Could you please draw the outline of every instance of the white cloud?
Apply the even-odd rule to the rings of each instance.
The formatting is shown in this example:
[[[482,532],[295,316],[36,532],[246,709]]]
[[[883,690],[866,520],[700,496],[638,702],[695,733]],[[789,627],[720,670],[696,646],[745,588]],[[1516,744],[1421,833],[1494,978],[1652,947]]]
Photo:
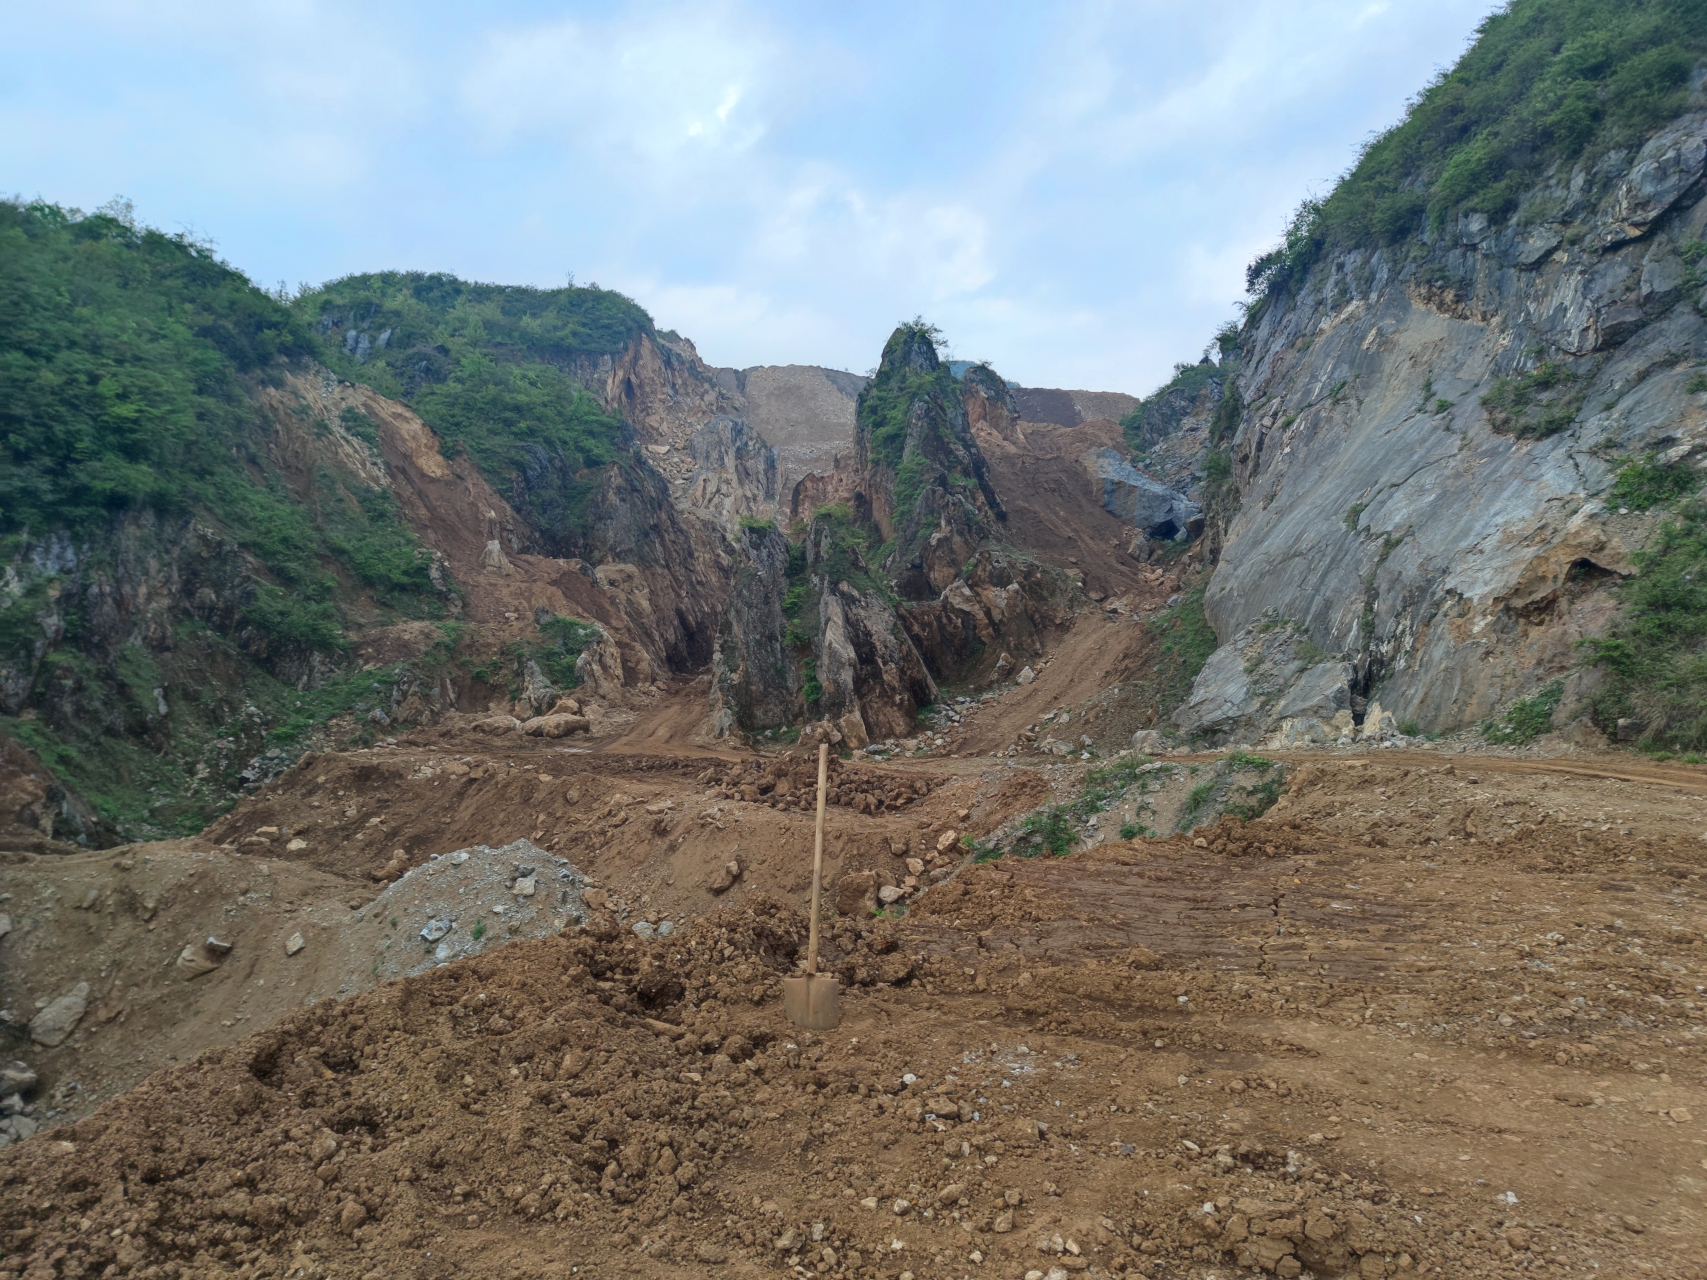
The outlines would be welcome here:
[[[754,147],[765,134],[766,99],[782,52],[757,20],[729,9],[697,6],[602,22],[571,20],[508,29],[492,34],[459,86],[462,102],[498,146],[541,135],[593,151],[619,147],[661,171],[698,157],[723,160]]]
[[[1452,59],[1492,0],[1395,6],[1386,0],[1212,0],[1190,9],[1162,1],[1065,0],[1051,9],[977,7],[963,0],[915,11],[789,6],[770,0],[493,1],[479,8],[436,0],[256,0],[72,0],[8,13],[14,73],[0,89],[0,165],[15,188],[90,207],[123,190],[148,220],[204,227],[257,278],[295,280],[405,264],[486,279],[555,285],[567,270],[626,289],[720,364],[802,362],[868,368],[893,322],[921,311],[945,328],[956,349],[1031,383],[1144,391],[1197,352],[1240,294],[1244,263],[1270,244],[1303,194],[1324,189],[1367,133],[1392,121],[1435,64]]]

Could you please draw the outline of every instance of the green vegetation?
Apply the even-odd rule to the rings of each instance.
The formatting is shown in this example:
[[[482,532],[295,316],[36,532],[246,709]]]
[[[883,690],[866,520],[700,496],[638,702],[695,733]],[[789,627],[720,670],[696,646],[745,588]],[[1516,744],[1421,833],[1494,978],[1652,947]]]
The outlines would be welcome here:
[[[1583,162],[1616,146],[1630,146],[1684,109],[1690,70],[1707,51],[1707,11],[1695,0],[1516,0],[1483,21],[1475,45],[1416,99],[1401,123],[1369,142],[1355,165],[1325,200],[1308,200],[1294,215],[1278,248],[1252,262],[1246,280],[1251,292],[1270,295],[1294,289],[1328,248],[1400,243],[1463,212],[1479,212],[1498,222],[1519,211],[1519,201],[1553,164]]]
[[[1031,813],[1023,820],[1010,851],[1022,857],[1033,857],[1041,855],[1064,856],[1072,850],[1077,838],[1071,819],[1063,806],[1051,806]]]
[[[1172,377],[1138,404],[1133,410],[1119,420],[1125,437],[1133,449],[1142,449],[1144,429],[1147,424],[1157,429],[1152,434],[1164,437],[1172,432],[1196,400],[1201,391],[1213,381],[1225,378],[1226,372],[1218,364],[1182,362],[1175,364]]]
[[[939,330],[918,317],[897,327],[886,342],[877,372],[860,393],[856,409],[857,425],[872,459],[890,468],[895,477],[893,507],[898,517],[911,510],[919,495],[937,476],[967,488],[977,485],[977,478],[967,473],[971,456],[956,435],[954,423],[963,416],[958,386],[948,365],[941,362],[936,350],[944,343]]]
[[[1691,466],[1684,463],[1662,463],[1652,452],[1642,458],[1628,461],[1620,468],[1607,495],[1607,504],[1614,508],[1625,508],[1636,511],[1646,511],[1656,506],[1669,504],[1692,493],[1702,485],[1702,476]]]
[[[1276,803],[1285,789],[1284,778],[1278,773],[1252,786],[1240,788],[1246,798],[1242,801],[1235,801],[1229,798],[1223,806],[1223,812],[1246,821],[1252,821],[1259,817]]]
[[[492,483],[525,510],[558,546],[573,546],[586,532],[587,509],[608,468],[622,456],[630,432],[577,380],[577,371],[591,372],[599,357],[614,355],[653,326],[645,311],[623,295],[594,287],[549,290],[470,283],[442,274],[388,272],[347,277],[301,295],[291,306],[298,317],[328,337],[324,357],[341,375],[409,403],[436,432],[447,455],[469,454]]]
[[[0,203],[0,533],[93,532],[121,512],[149,510],[168,517],[197,514],[225,533],[271,573],[240,620],[269,641],[288,647],[334,650],[342,644],[335,567],[340,564],[384,606],[412,616],[435,616],[442,609],[423,556],[385,491],[349,487],[323,472],[312,478],[312,494],[294,494],[268,460],[253,383],[275,376],[277,365],[316,353],[317,341],[293,313],[190,239],[135,226],[124,209],[85,216],[53,205]],[[354,409],[344,413],[345,426],[366,439],[372,423]]]
[[[1149,630],[1158,639],[1161,655],[1150,673],[1157,686],[1150,693],[1163,716],[1170,714],[1188,694],[1194,680],[1218,644],[1214,631],[1208,624],[1203,608],[1204,588],[1200,585],[1184,593],[1179,603],[1163,612],[1149,622]]]
[[[478,943],[485,935],[487,931],[486,921],[482,920],[477,920],[471,930],[471,938]]]
[[[1371,503],[1367,500],[1350,505],[1343,519],[1344,525],[1348,531],[1355,532],[1361,516]]]
[[[578,660],[585,649],[604,634],[598,625],[571,618],[553,614],[538,622],[539,640],[519,642],[511,646],[507,653],[519,680],[521,670],[527,661],[532,660],[555,688],[568,691],[579,685]]]
[[[1480,399],[1495,431],[1522,439],[1544,438],[1564,430],[1575,421],[1587,392],[1586,379],[1556,361],[1546,360],[1527,373],[1497,380],[1492,389]]]
[[[84,216],[56,205],[0,203],[0,531],[88,530],[116,512],[144,507],[171,514],[202,508],[221,516],[239,539],[293,513],[282,492],[254,487],[242,468],[261,461],[245,377],[315,350],[311,336],[290,312],[191,239],[136,227],[123,210]],[[242,511],[229,511],[244,489],[252,490]]]
[[[1181,827],[1185,827],[1209,804],[1215,789],[1215,781],[1211,779],[1197,784],[1188,793],[1182,809]]]
[[[1229,771],[1266,770],[1276,767],[1276,761],[1246,753],[1242,748],[1236,748],[1224,758]]]
[[[983,841],[973,843],[975,861],[987,861],[1010,853],[1027,858],[1045,853],[1063,857],[1077,842],[1076,828],[1114,806],[1136,782],[1144,790],[1143,771],[1147,759],[1123,753],[1120,758],[1087,771],[1080,794],[1066,803],[1045,806],[1027,815],[1007,842]],[[1120,826],[1121,839],[1131,839],[1146,832],[1142,826],[1128,822]],[[1139,810],[1149,809],[1148,801],[1140,801]]]
[[[1604,732],[1614,733],[1619,719],[1633,719],[1643,726],[1641,742],[1645,749],[1695,753],[1707,748],[1707,505],[1692,500],[1662,526],[1648,547],[1634,556],[1638,573],[1619,588],[1621,612],[1605,637],[1582,642],[1592,662],[1605,670],[1605,682],[1589,703],[1592,719]]]
[[[1530,697],[1514,701],[1503,716],[1490,718],[1481,725],[1481,732],[1489,743],[1507,745],[1526,745],[1553,728],[1553,714],[1563,695],[1563,681],[1554,681]]]

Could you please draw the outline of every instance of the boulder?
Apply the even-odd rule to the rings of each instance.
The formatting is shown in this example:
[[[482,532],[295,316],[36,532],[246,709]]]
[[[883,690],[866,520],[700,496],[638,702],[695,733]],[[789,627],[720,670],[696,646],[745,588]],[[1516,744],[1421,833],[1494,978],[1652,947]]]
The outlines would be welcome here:
[[[1132,736],[1131,745],[1133,750],[1149,755],[1156,755],[1166,750],[1167,744],[1161,730],[1137,730]]]
[[[837,882],[833,902],[838,914],[845,917],[856,917],[867,916],[876,911],[878,887],[876,874],[870,871],[847,874]]]
[[[486,735],[500,735],[519,731],[522,727],[521,722],[514,717],[506,714],[491,716],[478,720],[472,727],[475,732]]]
[[[1185,703],[1176,710],[1173,718],[1183,733],[1221,743],[1266,741],[1278,746],[1337,740],[1351,729],[1354,667],[1340,657],[1324,655],[1301,625],[1269,613],[1246,626],[1232,642],[1217,649],[1203,666]]]
[[[590,722],[586,717],[567,713],[553,713],[529,719],[520,725],[521,732],[530,736],[556,739],[564,737],[576,732],[590,732]]]
[[[1100,502],[1106,511],[1154,538],[1168,540],[1201,531],[1204,511],[1198,504],[1139,471],[1112,448],[1100,447],[1088,451],[1079,459],[1094,483],[1100,486]]]
[[[708,890],[715,895],[722,894],[732,887],[742,873],[742,867],[738,859],[731,859],[720,867],[707,883]]]
[[[29,1033],[35,1042],[46,1047],[57,1047],[70,1036],[86,1012],[90,985],[86,982],[81,982],[47,1005],[29,1022]]]

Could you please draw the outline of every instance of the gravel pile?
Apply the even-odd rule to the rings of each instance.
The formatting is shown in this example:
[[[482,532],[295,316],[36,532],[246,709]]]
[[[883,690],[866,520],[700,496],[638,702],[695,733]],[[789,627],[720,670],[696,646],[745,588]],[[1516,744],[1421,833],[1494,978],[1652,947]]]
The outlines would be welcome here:
[[[370,976],[379,981],[417,973],[510,941],[550,936],[587,921],[589,911],[582,894],[591,882],[577,867],[523,839],[498,848],[478,845],[434,857],[403,875],[356,916],[355,931],[371,925],[376,933],[375,968]]]

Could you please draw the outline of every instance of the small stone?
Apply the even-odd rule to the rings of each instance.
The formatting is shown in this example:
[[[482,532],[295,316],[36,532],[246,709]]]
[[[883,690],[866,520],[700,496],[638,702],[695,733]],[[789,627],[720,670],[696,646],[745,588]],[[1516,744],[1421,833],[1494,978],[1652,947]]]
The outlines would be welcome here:
[[[1004,1193],[1004,1200],[1007,1205],[1011,1207],[1017,1207],[1023,1203],[1023,1194],[1018,1188],[1009,1188]]]
[[[537,882],[535,877],[527,876],[516,880],[511,889],[512,894],[521,898],[527,898],[535,895]]]
[[[1634,1234],[1645,1234],[1645,1225],[1635,1217],[1628,1215],[1623,1215],[1620,1220],[1625,1229]]]
[[[632,932],[641,939],[651,939],[655,933],[655,927],[649,922],[642,920],[634,923],[631,927]]]
[[[660,937],[669,937],[675,930],[676,926],[674,921],[666,920],[659,923],[657,927],[657,935]]]
[[[1005,1234],[1011,1232],[1014,1226],[1014,1215],[1012,1210],[1007,1210],[997,1216],[993,1225],[993,1231],[998,1234]]]
[[[368,1214],[366,1208],[358,1202],[352,1200],[345,1203],[340,1210],[339,1221],[340,1228],[345,1234],[349,1234],[362,1225],[367,1219]]]
[[[954,1204],[961,1198],[965,1191],[964,1185],[957,1183],[951,1183],[939,1190],[936,1197],[937,1204],[943,1206],[950,1206]]]
[[[306,944],[300,932],[293,934],[285,943],[286,956],[293,956],[305,949]]]
[[[1678,1123],[1690,1123],[1693,1118],[1692,1114],[1686,1107],[1671,1107],[1667,1114],[1670,1119]]]
[[[1028,665],[1023,667],[1016,677],[1016,683],[1022,685],[1028,685],[1033,682],[1036,677],[1035,673],[1031,667]]]
[[[12,931],[12,921],[9,913],[0,913],[0,938],[4,937]]]
[[[720,867],[707,883],[707,890],[716,895],[726,892],[742,875],[742,867],[739,859],[731,859]]]
[[[37,1043],[47,1047],[54,1047],[64,1042],[73,1032],[86,1011],[90,985],[82,981],[63,995],[52,1001],[28,1023],[30,1035]]]
[[[959,838],[959,832],[952,828],[943,833],[938,839],[935,846],[938,853],[946,852],[954,846]]]
[[[175,967],[186,980],[191,980],[219,968],[218,962],[192,943],[183,948],[176,960]]]
[[[874,1196],[862,1198],[859,1202],[860,1207],[867,1211],[874,1211],[877,1209],[879,1202],[878,1198]]]
[[[893,1213],[897,1216],[905,1215],[911,1207],[910,1202],[903,1198],[898,1198],[893,1201],[891,1206]]]
[[[429,943],[437,943],[451,931],[454,925],[452,920],[434,918],[429,920],[420,932],[420,936],[423,941]]]
[[[698,1246],[696,1252],[698,1258],[707,1264],[720,1265],[727,1261],[727,1251],[716,1243],[706,1242]]]
[[[14,1060],[0,1069],[0,1093],[29,1092],[38,1082],[38,1075],[22,1061]]]
[[[877,891],[877,897],[883,904],[888,905],[892,904],[905,896],[906,890],[897,886],[882,886]]]
[[[287,851],[292,852],[300,852],[308,847],[307,842],[303,839],[299,837],[290,840],[286,846]]]
[[[222,957],[229,954],[233,948],[233,943],[210,936],[203,942],[203,948],[208,954]]]

